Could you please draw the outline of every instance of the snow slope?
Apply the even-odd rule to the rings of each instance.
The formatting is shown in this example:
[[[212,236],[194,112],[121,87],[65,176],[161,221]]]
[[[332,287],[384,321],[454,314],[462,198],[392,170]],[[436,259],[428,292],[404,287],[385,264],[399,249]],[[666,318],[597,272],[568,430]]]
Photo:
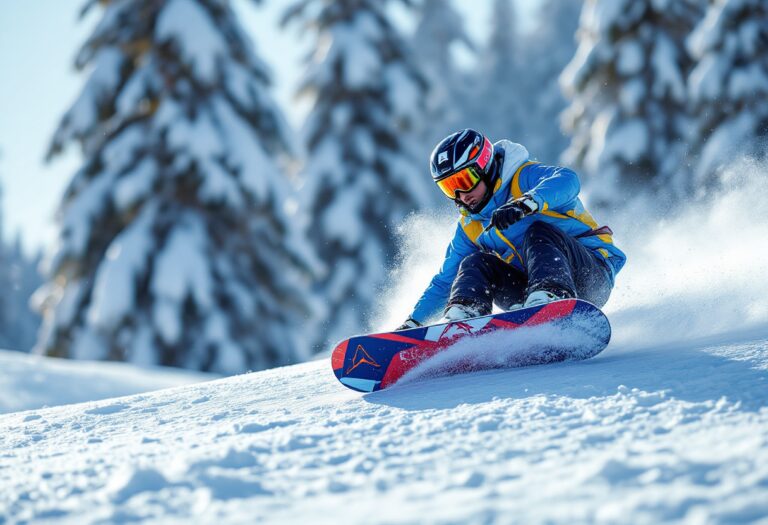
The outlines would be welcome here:
[[[326,360],[122,398],[0,416],[0,515],[6,522],[117,523],[143,519],[207,523],[339,523],[546,523],[666,523],[725,523],[768,522],[768,331],[737,341],[732,337],[686,344],[610,350],[589,361],[513,370],[491,371],[401,385],[387,391],[362,396],[338,385]]]
[[[4,413],[97,400],[155,390],[213,379],[218,377],[214,375],[161,367],[146,368],[120,363],[76,361],[44,357],[11,351],[0,351],[0,414]]]

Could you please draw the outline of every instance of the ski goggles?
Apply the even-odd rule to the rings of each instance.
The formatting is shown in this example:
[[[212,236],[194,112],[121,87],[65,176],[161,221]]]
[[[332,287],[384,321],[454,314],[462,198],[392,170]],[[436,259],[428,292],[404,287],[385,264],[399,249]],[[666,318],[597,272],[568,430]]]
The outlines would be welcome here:
[[[437,185],[444,194],[452,200],[456,198],[456,192],[468,192],[473,190],[479,183],[482,179],[479,173],[474,166],[469,166],[448,176],[436,182]]]

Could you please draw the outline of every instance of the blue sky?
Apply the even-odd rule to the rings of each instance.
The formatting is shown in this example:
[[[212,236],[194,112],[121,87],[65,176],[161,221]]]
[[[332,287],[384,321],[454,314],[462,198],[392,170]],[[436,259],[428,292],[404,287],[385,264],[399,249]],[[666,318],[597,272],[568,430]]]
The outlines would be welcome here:
[[[3,79],[0,83],[0,180],[2,187],[3,232],[7,236],[20,231],[29,250],[48,245],[55,239],[54,213],[64,188],[78,167],[80,160],[79,153],[73,147],[49,164],[43,162],[52,135],[60,118],[78,94],[86,76],[74,70],[73,63],[76,52],[98,19],[99,8],[80,22],[78,14],[85,0],[0,0],[0,69]],[[281,32],[274,26],[285,4],[284,0],[269,0],[264,8],[254,9],[247,0],[236,0],[235,4],[242,15],[242,23],[251,32],[261,56],[272,67],[275,84],[274,96],[287,113],[288,119],[297,128],[302,121],[302,107],[293,100],[294,87],[301,73],[300,66],[307,43],[297,37],[295,30]],[[482,34],[480,30],[489,21],[491,0],[456,0],[455,5],[466,16],[468,29],[475,34]],[[518,0],[521,19],[530,17],[536,2],[529,0]]]

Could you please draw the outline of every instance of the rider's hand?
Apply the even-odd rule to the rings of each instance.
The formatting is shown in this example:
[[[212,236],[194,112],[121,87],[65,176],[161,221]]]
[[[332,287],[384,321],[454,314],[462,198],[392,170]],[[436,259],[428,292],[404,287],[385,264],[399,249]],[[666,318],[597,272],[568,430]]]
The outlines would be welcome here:
[[[422,325],[419,322],[410,317],[409,317],[403,324],[396,329],[396,331],[404,330],[409,329],[420,327]]]
[[[527,195],[522,197],[508,202],[496,209],[493,213],[489,227],[495,227],[501,230],[505,229],[525,217],[534,213],[538,210],[538,205],[534,199]]]

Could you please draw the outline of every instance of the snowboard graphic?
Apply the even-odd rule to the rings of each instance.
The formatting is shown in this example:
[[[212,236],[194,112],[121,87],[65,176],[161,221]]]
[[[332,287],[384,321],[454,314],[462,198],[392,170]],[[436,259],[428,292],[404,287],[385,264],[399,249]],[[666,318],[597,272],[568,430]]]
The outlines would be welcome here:
[[[583,360],[598,354],[609,344],[611,329],[607,318],[595,305],[578,299],[566,299],[542,305],[486,316],[399,331],[356,336],[340,342],[332,352],[331,365],[338,380],[349,388],[363,392],[377,391],[391,386],[409,372],[416,373],[431,365],[433,374],[446,375],[493,368],[529,366],[569,360]]]

